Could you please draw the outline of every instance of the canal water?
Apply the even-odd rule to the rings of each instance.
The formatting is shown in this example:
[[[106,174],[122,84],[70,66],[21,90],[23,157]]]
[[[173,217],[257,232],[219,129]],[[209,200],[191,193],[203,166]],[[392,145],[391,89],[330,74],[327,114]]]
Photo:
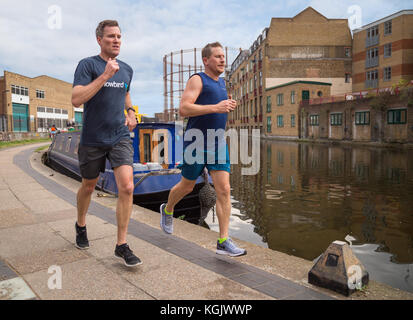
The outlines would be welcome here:
[[[372,279],[406,291],[413,292],[413,150],[406,150],[353,146],[284,142],[263,140],[260,144],[260,170],[257,175],[249,176],[241,174],[242,165],[232,165],[231,185],[232,189],[232,210],[230,234],[235,237],[291,255],[314,261],[326,250],[330,243],[336,240],[343,240],[349,235],[355,239],[352,243],[352,250],[364,265]],[[218,221],[211,211],[205,221],[212,230],[218,230]]]

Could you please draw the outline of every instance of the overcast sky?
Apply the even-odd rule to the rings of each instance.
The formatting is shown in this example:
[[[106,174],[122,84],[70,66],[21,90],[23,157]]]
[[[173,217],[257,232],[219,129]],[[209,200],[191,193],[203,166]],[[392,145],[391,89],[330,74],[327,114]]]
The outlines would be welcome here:
[[[82,58],[98,54],[100,50],[96,42],[94,32],[99,21],[106,19],[117,19],[121,25],[123,41],[119,59],[129,64],[134,70],[134,77],[131,90],[133,104],[140,106],[140,111],[149,115],[163,111],[163,56],[172,51],[193,48],[200,48],[209,42],[219,41],[226,47],[248,49],[263,29],[269,26],[272,17],[293,17],[310,5],[328,18],[349,18],[352,25],[365,25],[401,10],[413,9],[412,1],[363,0],[357,1],[335,0],[298,0],[292,1],[270,0],[260,0],[252,1],[242,0],[208,1],[188,0],[158,1],[106,0],[0,0],[0,76],[5,70],[31,77],[46,75],[72,83],[74,70]],[[233,57],[238,52],[230,50],[229,56]]]

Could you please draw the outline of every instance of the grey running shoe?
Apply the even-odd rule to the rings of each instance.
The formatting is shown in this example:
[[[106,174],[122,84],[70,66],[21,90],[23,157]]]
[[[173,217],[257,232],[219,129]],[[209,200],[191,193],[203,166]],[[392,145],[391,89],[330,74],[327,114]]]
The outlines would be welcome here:
[[[75,245],[78,249],[85,250],[89,248],[89,242],[88,242],[86,226],[84,227],[79,227],[76,221],[75,225],[76,235],[76,240]]]
[[[173,232],[173,215],[169,215],[165,213],[166,204],[162,204],[160,207],[160,211],[161,215],[160,225],[163,231],[168,234],[172,234]]]
[[[117,245],[116,244],[115,253],[115,257],[116,257],[122,260],[127,267],[134,267],[143,263],[141,261],[137,256],[134,255],[132,250],[131,250],[127,244],[123,244],[119,246]]]
[[[246,255],[247,251],[244,249],[237,247],[237,245],[232,241],[233,240],[229,238],[221,244],[217,240],[217,248],[216,253],[222,255],[228,255],[232,257]]]

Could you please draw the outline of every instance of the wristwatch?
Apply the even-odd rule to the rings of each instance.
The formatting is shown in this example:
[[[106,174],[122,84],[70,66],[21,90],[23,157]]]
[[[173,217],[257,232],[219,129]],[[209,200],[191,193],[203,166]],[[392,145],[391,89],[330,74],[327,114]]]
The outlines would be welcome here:
[[[130,107],[128,108],[127,109],[127,113],[130,109],[131,110],[135,113],[135,112],[134,108]]]

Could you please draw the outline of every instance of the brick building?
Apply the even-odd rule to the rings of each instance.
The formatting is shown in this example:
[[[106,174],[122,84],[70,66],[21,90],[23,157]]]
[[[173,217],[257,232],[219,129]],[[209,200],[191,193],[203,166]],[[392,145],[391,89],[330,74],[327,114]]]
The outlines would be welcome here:
[[[404,10],[374,22],[354,31],[353,50],[353,93],[362,92],[365,96],[369,89],[389,88],[398,83],[402,79],[409,81],[413,79],[413,10]]]
[[[63,130],[67,129],[68,122],[75,123],[79,127],[82,122],[83,108],[73,108],[71,101],[72,91],[72,84],[67,82],[44,75],[32,78],[7,71],[4,71],[4,75],[0,79],[0,89],[1,93],[0,108],[0,131],[7,132],[47,132],[50,127],[54,124],[58,129]]]
[[[300,124],[299,111],[302,101],[307,102],[311,100],[320,100],[324,97],[329,97],[330,95],[332,83],[328,83],[309,81],[295,81],[284,84],[265,89],[266,98],[265,123],[265,131],[267,135],[271,135],[276,137],[293,138],[299,138],[300,134]]]
[[[273,135],[266,131],[267,125],[266,121],[269,116],[264,108],[267,100],[267,88],[276,87],[296,81],[306,81],[331,83],[331,95],[343,94],[352,90],[351,78],[352,58],[352,38],[347,19],[328,19],[312,8],[309,7],[292,18],[272,18],[270,26],[263,31],[252,45],[249,50],[242,51],[234,61],[229,72],[230,90],[234,99],[238,102],[238,109],[229,115],[228,127],[243,128],[259,128],[264,134]]]

